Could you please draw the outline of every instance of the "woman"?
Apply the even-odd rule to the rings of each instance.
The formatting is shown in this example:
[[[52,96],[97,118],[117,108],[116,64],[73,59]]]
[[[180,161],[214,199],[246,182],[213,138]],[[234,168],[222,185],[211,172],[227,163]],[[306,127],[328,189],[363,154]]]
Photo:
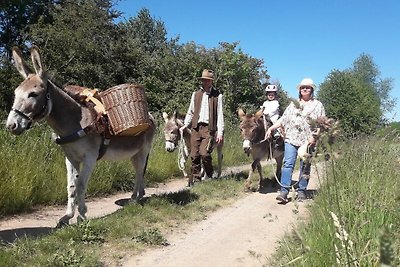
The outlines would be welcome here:
[[[314,145],[316,141],[314,137],[309,123],[310,119],[314,120],[321,116],[325,116],[325,111],[322,103],[314,98],[314,91],[316,90],[316,86],[311,78],[304,78],[297,87],[299,94],[299,99],[298,103],[292,102],[285,110],[281,118],[268,129],[266,135],[270,138],[273,132],[280,127],[283,127],[285,134],[284,163],[282,169],[281,181],[282,185],[280,193],[276,199],[282,203],[286,204],[288,201],[288,195],[292,180],[293,169],[294,169],[299,147],[304,144],[307,143]],[[300,161],[300,168],[299,185],[297,197],[298,202],[306,199],[306,192],[310,170],[310,165]]]

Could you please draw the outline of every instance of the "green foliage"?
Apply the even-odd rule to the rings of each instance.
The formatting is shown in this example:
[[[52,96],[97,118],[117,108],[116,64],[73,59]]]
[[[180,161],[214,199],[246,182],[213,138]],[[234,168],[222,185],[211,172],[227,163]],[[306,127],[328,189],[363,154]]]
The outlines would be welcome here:
[[[24,45],[26,39],[29,39],[29,30],[31,25],[35,24],[38,20],[40,18],[47,21],[49,17],[48,11],[48,7],[56,2],[55,0],[26,0],[22,1],[0,1],[0,54],[4,54],[8,62],[11,58],[11,47],[15,45]]]
[[[88,220],[78,224],[73,230],[75,230],[76,231],[75,236],[73,239],[76,241],[82,242],[86,244],[89,243],[104,243],[105,239],[103,235],[104,235],[105,231],[107,230],[103,228],[96,224],[93,225],[91,220]]]
[[[53,74],[55,79],[62,83],[78,84],[83,86],[95,88],[107,88],[114,84],[113,78],[121,67],[113,59],[112,48],[116,38],[118,37],[118,31],[112,20],[119,16],[112,8],[111,1],[107,0],[97,1],[93,0],[85,1],[76,1],[68,0],[52,5],[49,10],[52,19],[50,23],[41,18],[37,24],[31,25],[30,40],[42,49],[43,59],[48,68]]]
[[[399,140],[400,136],[400,122],[392,122],[378,130],[377,133],[378,136],[383,137],[390,139],[395,139]]]
[[[60,203],[66,198],[65,190],[66,186],[64,159],[57,147],[50,141],[50,133],[46,127],[42,126],[34,129],[26,134],[25,138],[14,136],[2,129],[0,131],[0,148],[2,152],[0,156],[0,215],[24,211],[28,211],[34,205]]]
[[[220,43],[220,47],[212,51],[215,55],[215,63],[211,65],[217,74],[217,78],[215,81],[215,86],[223,92],[225,101],[225,109],[228,116],[234,115],[236,118],[236,113],[239,106],[246,108],[258,108],[263,101],[264,91],[262,82],[268,79],[269,77],[263,67],[263,60],[253,58],[243,53],[241,49],[237,47],[239,43]]]
[[[380,238],[380,260],[381,266],[390,266],[395,263],[395,251],[393,239],[391,234],[393,230],[391,225],[385,225],[384,229],[382,231]]]
[[[379,103],[378,99],[374,98],[374,93],[368,90],[368,87],[362,87],[350,72],[334,71],[328,75],[328,77],[320,87],[318,97],[324,104],[326,111],[328,117],[332,117],[340,121],[341,126],[343,130],[343,134],[349,136],[353,136],[364,133],[371,133],[377,128],[381,114],[379,107]]]
[[[168,243],[166,239],[162,234],[159,229],[155,228],[151,228],[149,229],[145,229],[140,233],[133,237],[133,239],[137,242],[139,242],[148,245],[168,245]]]
[[[332,117],[340,121],[343,130],[343,134],[347,136],[355,136],[374,133],[381,124],[383,120],[384,111],[389,109],[392,102],[388,97],[391,87],[389,80],[380,83],[376,82],[379,72],[369,56],[361,55],[354,63],[352,69],[343,71],[335,70],[330,73],[321,85],[318,93],[318,97],[324,104],[326,111],[328,117]]]
[[[0,60],[0,74],[0,110],[1,112],[10,110],[13,101],[14,95],[14,90],[17,84],[22,83],[22,78],[19,73],[16,72],[14,66],[12,66],[10,61],[6,60],[3,56]],[[3,117],[2,115],[0,112],[0,116]]]
[[[69,248],[71,249],[57,251],[48,261],[51,266],[60,267],[78,267],[82,266],[82,265],[84,261],[84,256],[76,251],[77,250],[73,248]]]
[[[143,9],[127,21],[115,24],[114,19],[119,17],[119,13],[114,10],[112,1],[106,0],[74,1],[68,0],[49,2],[46,16],[40,16],[30,24],[26,35],[27,43],[34,43],[41,48],[44,61],[51,73],[52,79],[62,84],[77,84],[82,86],[99,88],[103,90],[117,84],[129,82],[143,84],[146,88],[147,97],[151,111],[156,112],[179,110],[185,112],[192,92],[198,89],[200,85],[199,77],[203,68],[209,68],[216,71],[215,86],[224,93],[226,116],[228,120],[235,119],[237,107],[241,105],[255,107],[261,105],[263,94],[262,84],[269,78],[262,60],[251,57],[242,52],[237,43],[221,43],[219,47],[209,49],[191,42],[184,44],[178,44],[179,38],[168,39],[164,23],[151,17],[149,10]],[[5,97],[3,106],[8,109],[11,105],[11,90],[17,86],[20,80],[9,80],[6,74],[0,73],[0,77],[10,82],[1,86],[8,90],[8,97]],[[6,72],[11,73],[16,70],[8,68]],[[22,42],[17,42],[16,45],[22,46]]]
[[[342,152],[340,158],[332,161],[325,165],[324,183],[320,189],[310,212],[309,220],[294,230],[300,234],[285,239],[272,266],[280,266],[292,262],[289,266],[379,266],[379,264],[387,264],[397,267],[400,263],[400,214],[399,193],[397,189],[400,185],[400,180],[396,178],[398,174],[398,158],[399,144],[391,141],[370,137],[359,139],[345,143],[340,147]]]

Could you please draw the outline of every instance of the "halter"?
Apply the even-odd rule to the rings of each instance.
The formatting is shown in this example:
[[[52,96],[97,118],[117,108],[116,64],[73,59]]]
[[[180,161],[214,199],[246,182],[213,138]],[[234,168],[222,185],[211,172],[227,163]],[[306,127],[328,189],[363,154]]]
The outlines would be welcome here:
[[[29,116],[23,112],[17,109],[13,108],[10,110],[16,113],[19,116],[28,121],[27,129],[29,129],[34,121],[41,121],[45,119],[51,112],[52,108],[52,103],[49,92],[48,88],[47,87],[46,94],[46,101],[42,108],[41,108],[40,112],[32,117]]]
[[[173,139],[175,140],[169,139],[164,140],[167,142],[173,143],[175,145],[179,144],[178,143],[178,139],[177,141],[178,138]]]

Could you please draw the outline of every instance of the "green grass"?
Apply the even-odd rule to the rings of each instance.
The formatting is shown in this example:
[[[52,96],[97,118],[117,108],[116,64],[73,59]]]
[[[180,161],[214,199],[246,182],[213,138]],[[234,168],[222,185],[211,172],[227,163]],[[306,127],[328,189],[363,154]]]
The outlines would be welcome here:
[[[82,223],[58,230],[51,234],[35,239],[20,239],[11,245],[3,245],[0,250],[0,266],[103,266],[103,262],[112,262],[114,266],[120,259],[128,254],[137,253],[148,247],[169,245],[165,236],[172,228],[192,223],[195,221],[204,219],[209,213],[229,204],[244,194],[242,186],[244,182],[233,178],[228,179],[212,180],[198,184],[193,189],[151,197],[144,205],[130,204],[115,213],[99,219],[89,220]]]
[[[370,138],[353,141],[343,145],[341,157],[324,166],[326,171],[323,185],[318,194],[311,208],[311,213],[308,221],[299,226],[294,232],[283,239],[278,253],[273,258],[269,264],[274,266],[400,266],[400,200],[399,159],[400,145],[380,139]]]
[[[0,216],[29,211],[37,205],[62,204],[66,203],[67,195],[66,189],[67,185],[64,158],[61,148],[52,141],[50,129],[44,125],[36,125],[32,129],[20,136],[14,136],[4,129],[0,129],[0,186]],[[135,173],[129,160],[118,162],[110,162],[102,161],[98,162],[89,182],[87,196],[101,196],[114,193],[118,191],[131,191],[134,184],[133,180]],[[160,125],[152,148],[145,178],[146,185],[151,185],[159,182],[163,182],[174,177],[183,177],[177,163],[177,152],[170,153],[165,151],[164,136]],[[238,127],[228,125],[225,138],[223,168],[230,166],[250,162],[242,151]],[[190,158],[186,164],[186,169],[190,174]],[[213,163],[216,167],[216,153],[213,153]]]
[[[267,264],[274,266],[400,266],[400,197],[398,173],[400,145],[386,139],[369,138],[352,141],[342,145],[340,157],[329,162],[325,165],[324,182],[311,207],[309,220],[299,223],[297,228],[283,239],[278,252]],[[110,216],[74,225],[37,239],[20,239],[11,245],[3,246],[0,251],[0,266],[101,266],[103,262],[116,262],[128,252],[137,253],[148,246],[162,246],[168,244],[164,234],[174,227],[202,219],[210,213],[243,195],[243,182],[236,177],[202,183],[192,189],[151,198],[143,205],[130,205]],[[2,214],[27,210],[37,204],[64,203],[66,182],[63,156],[59,148],[50,141],[48,128],[41,126],[35,128],[24,136],[16,137],[0,130],[1,165],[0,202]],[[115,163],[103,163],[97,166],[89,187],[89,194],[98,195],[131,188],[132,170],[128,162]],[[152,183],[180,175],[176,162],[176,157],[164,151],[162,134],[158,133],[150,159],[146,182]],[[226,137],[224,165],[235,165],[239,162],[250,162],[241,149],[241,141],[233,129]],[[264,167],[264,173],[270,173],[270,169]]]

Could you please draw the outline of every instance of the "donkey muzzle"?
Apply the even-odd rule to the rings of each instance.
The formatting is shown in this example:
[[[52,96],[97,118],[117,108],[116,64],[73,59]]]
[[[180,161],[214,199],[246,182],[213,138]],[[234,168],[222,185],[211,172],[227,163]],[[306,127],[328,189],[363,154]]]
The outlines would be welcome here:
[[[244,140],[243,143],[243,149],[245,153],[249,153],[249,152],[251,148],[251,144],[249,140]]]
[[[169,141],[166,141],[165,146],[166,151],[171,152],[173,152],[175,150],[176,146],[173,142]]]

